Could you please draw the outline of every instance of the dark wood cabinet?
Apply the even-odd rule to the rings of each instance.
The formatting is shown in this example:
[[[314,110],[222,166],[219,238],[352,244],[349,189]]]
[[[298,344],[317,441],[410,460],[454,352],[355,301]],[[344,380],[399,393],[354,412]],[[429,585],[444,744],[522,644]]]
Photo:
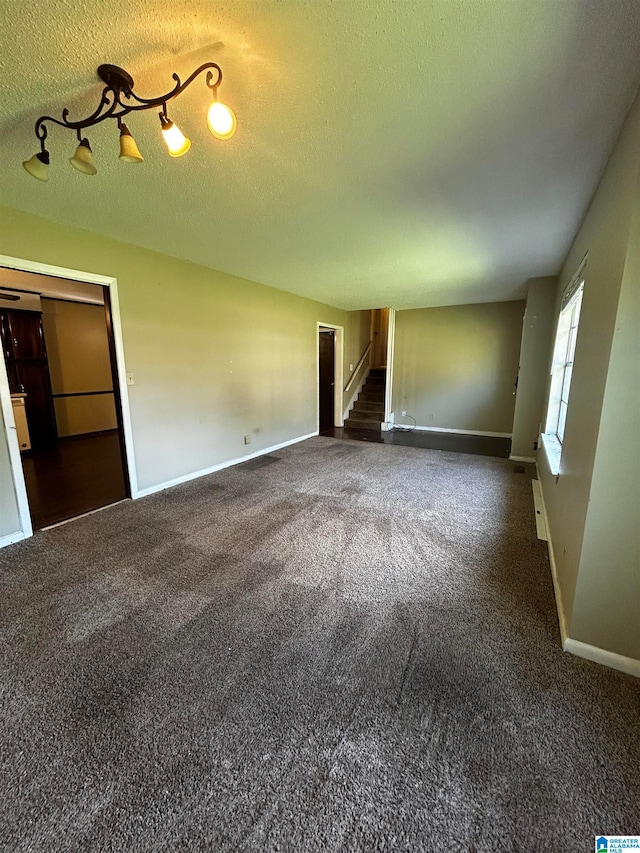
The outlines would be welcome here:
[[[36,448],[45,446],[56,440],[57,434],[49,372],[44,337],[41,314],[36,311],[30,311],[3,309],[0,313],[0,331],[11,393],[26,393],[25,406],[32,446]]]
[[[42,320],[40,312],[10,310],[6,312],[8,316],[8,331],[13,352],[13,357],[17,360],[29,360],[46,361],[46,355]]]
[[[19,393],[19,389],[17,385],[17,378],[15,368],[14,350],[11,340],[11,335],[9,325],[9,311],[0,311],[0,337],[7,370],[9,384],[11,393]]]

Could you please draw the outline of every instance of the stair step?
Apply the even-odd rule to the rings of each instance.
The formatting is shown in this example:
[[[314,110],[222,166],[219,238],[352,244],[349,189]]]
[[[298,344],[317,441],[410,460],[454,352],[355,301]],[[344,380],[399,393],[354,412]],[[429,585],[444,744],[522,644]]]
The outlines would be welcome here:
[[[345,428],[358,429],[362,429],[380,431],[381,429],[381,421],[355,419],[350,417],[345,420],[344,425]]]
[[[386,368],[374,368],[376,369],[371,369],[369,373],[370,376],[382,377],[382,378],[386,377]]]
[[[380,412],[374,411],[361,410],[357,412],[351,412],[350,417],[352,415],[359,420],[368,421],[381,421],[384,416],[383,412],[381,417]]]
[[[384,404],[383,400],[374,400],[370,401],[366,400],[358,400],[353,403],[352,411],[368,411],[378,413],[384,416]]]
[[[371,412],[373,411],[351,409],[348,416],[360,420],[371,420],[384,421],[384,412],[383,410]]]
[[[369,385],[384,386],[385,384],[385,376],[372,376],[371,374],[367,377],[365,385]]]
[[[381,391],[364,388],[363,389],[358,396],[358,400],[363,401],[367,401],[384,402],[384,389],[380,390]]]

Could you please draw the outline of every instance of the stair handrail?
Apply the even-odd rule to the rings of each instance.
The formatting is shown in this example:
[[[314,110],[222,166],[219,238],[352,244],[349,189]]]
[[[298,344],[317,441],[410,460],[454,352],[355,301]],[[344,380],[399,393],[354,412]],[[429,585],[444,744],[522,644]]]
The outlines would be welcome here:
[[[353,384],[370,352],[373,342],[369,341],[363,353],[363,354],[350,377],[345,387],[343,393],[347,393],[350,388]]]

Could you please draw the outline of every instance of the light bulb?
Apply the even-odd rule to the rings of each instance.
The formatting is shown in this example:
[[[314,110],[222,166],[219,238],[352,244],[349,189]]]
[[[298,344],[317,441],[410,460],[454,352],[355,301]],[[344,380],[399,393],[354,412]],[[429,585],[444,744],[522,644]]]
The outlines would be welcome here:
[[[222,140],[231,138],[235,133],[237,126],[237,121],[234,112],[226,105],[218,101],[214,101],[209,108],[207,118],[208,125],[211,133],[217,138]]]
[[[185,137],[178,127],[173,122],[169,120],[161,114],[160,116],[162,127],[162,133],[169,152],[171,156],[176,157],[182,156],[189,150],[191,143],[189,139]]]

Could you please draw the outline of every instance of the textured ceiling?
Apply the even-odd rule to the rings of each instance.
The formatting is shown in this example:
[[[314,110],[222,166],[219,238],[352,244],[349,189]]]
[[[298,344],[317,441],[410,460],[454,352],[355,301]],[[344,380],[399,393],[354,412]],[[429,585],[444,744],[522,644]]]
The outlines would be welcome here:
[[[557,273],[640,82],[640,4],[635,0],[497,0],[399,0],[231,0],[217,4],[203,0],[50,0],[3,0],[0,11],[3,43],[0,112],[0,200],[8,205],[346,308],[381,306],[410,307],[522,298],[526,278]],[[208,58],[220,62],[225,76],[219,96],[236,110],[240,127],[234,139],[222,143],[209,136],[205,119],[210,97],[202,81],[171,104],[170,114],[194,142],[184,158],[171,159],[164,150],[155,112],[142,113],[128,121],[146,160],[139,166],[117,161],[117,129],[108,122],[89,132],[100,174],[92,178],[77,173],[66,161],[75,147],[72,133],[53,127],[49,140],[52,162],[48,184],[33,181],[19,164],[38,149],[32,127],[37,116],[69,106],[71,119],[94,111],[101,88],[94,71],[102,61],[122,65],[133,74],[139,94],[151,97],[170,88],[173,70],[184,76]]]

